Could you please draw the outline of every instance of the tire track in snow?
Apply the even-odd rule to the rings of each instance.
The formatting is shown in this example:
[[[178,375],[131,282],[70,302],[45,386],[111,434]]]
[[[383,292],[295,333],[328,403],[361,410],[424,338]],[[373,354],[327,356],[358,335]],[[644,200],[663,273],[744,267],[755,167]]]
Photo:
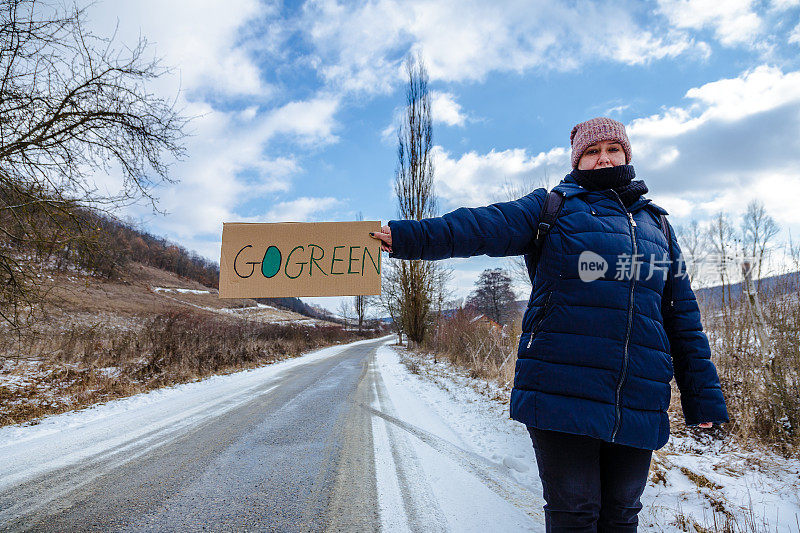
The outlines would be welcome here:
[[[386,423],[386,429],[389,439],[389,443],[396,470],[396,477],[399,487],[409,529],[413,532],[447,532],[447,520],[429,484],[412,445],[408,442],[406,432],[399,431],[397,426]],[[373,377],[376,399],[382,411],[373,410],[362,402],[360,406],[372,414],[384,412],[396,413],[380,374],[373,363],[370,373]],[[386,422],[392,421],[384,418]]]
[[[499,496],[524,512],[532,518],[539,521],[543,520],[543,514],[541,510],[544,503],[541,496],[510,478],[507,473],[507,467],[493,462],[477,454],[465,450],[437,436],[400,419],[388,413],[381,402],[382,411],[363,404],[364,409],[421,440],[443,455],[453,460],[465,470],[473,475]],[[384,397],[386,396],[384,387]],[[381,395],[379,391],[379,400]]]

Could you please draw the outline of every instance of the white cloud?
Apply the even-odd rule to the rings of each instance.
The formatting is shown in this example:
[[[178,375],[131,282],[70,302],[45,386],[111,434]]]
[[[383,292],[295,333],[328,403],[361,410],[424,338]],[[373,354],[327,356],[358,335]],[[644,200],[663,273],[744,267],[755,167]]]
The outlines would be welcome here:
[[[432,91],[430,95],[431,97],[431,113],[434,122],[444,124],[450,126],[463,126],[467,118],[463,112],[460,105],[456,102],[455,97],[452,93],[444,92]]]
[[[786,10],[795,7],[800,6],[800,0],[770,0],[770,8],[777,10]]]
[[[793,160],[800,165],[800,159],[790,147],[797,144],[796,132],[800,125],[800,71],[784,73],[779,68],[762,65],[735,78],[718,80],[687,91],[686,97],[691,102],[683,107],[672,107],[659,114],[635,120],[627,128],[633,147],[633,157],[638,165],[657,175],[662,172],[701,172],[704,180],[683,176],[679,181],[693,187],[712,187],[733,181],[747,181],[747,176],[751,171],[767,167],[781,167]]]
[[[670,209],[671,214],[700,220],[709,218],[721,211],[733,216],[737,217],[746,211],[748,203],[755,199],[761,201],[770,215],[783,226],[800,225],[800,211],[796,206],[796,200],[800,195],[800,177],[793,173],[777,173],[768,171],[754,173],[751,177],[751,183],[746,189],[739,187],[722,188],[710,194],[694,197],[690,200],[675,196],[672,200],[676,202]],[[666,199],[661,197],[662,202]]]
[[[118,38],[124,43],[133,44],[140,34],[145,36],[157,56],[166,58],[165,64],[177,68],[171,82],[175,88],[179,82],[182,89],[191,94],[197,91],[208,91],[221,94],[269,97],[274,90],[261,79],[259,69],[240,40],[243,27],[257,18],[270,16],[276,9],[257,0],[227,0],[223,6],[214,0],[171,0],[167,2],[156,0],[139,0],[135,2],[120,2],[104,0],[91,7],[90,14],[93,29],[100,35],[111,35],[119,22]]]
[[[503,151],[491,151],[485,154],[469,152],[456,158],[437,145],[433,151],[435,165],[436,193],[450,207],[485,205],[492,202],[506,200],[508,188],[517,189],[535,183],[555,177],[560,178],[564,168],[569,168],[569,152],[563,148],[557,148],[531,156],[523,149],[511,149]]]
[[[447,126],[464,126],[469,117],[463,112],[461,106],[457,103],[453,94],[448,92],[430,91],[431,105],[431,113],[434,124],[443,124]],[[398,125],[402,123],[405,118],[405,108],[399,107],[394,110],[391,123],[386,126],[380,133],[381,141],[387,145],[392,145],[397,143]]]
[[[267,213],[263,217],[259,217],[259,221],[270,222],[301,222],[313,220],[318,213],[343,205],[343,201],[330,197],[319,198],[309,197],[301,197],[290,201],[286,201],[278,203]]]
[[[695,204],[688,200],[680,193],[676,194],[662,193],[657,189],[648,193],[647,197],[651,198],[658,205],[668,209],[669,213],[672,217],[700,218],[695,210]]]
[[[267,138],[279,134],[288,134],[296,137],[302,142],[308,144],[321,144],[333,142],[337,140],[333,130],[336,124],[334,116],[338,110],[340,102],[337,97],[321,95],[306,101],[291,102],[281,107],[271,111],[263,118],[260,129]]]
[[[791,43],[796,44],[800,44],[800,23],[798,23],[794,28],[791,33],[788,40],[790,44]]]
[[[242,112],[217,112],[208,104],[195,103],[188,106],[187,113],[197,117],[191,124],[191,136],[187,140],[187,159],[172,165],[171,176],[181,181],[163,186],[155,193],[159,198],[159,207],[167,212],[166,216],[153,220],[150,225],[157,232],[185,241],[199,239],[198,235],[210,235],[213,243],[217,243],[223,222],[249,219],[237,212],[241,205],[267,195],[290,190],[295,176],[302,170],[295,157],[290,154],[278,157],[267,156],[270,142],[278,135],[287,135],[304,143],[325,144],[333,141],[334,116],[339,101],[321,97],[307,101],[291,102],[277,109],[256,113],[250,108]],[[311,204],[307,201],[298,201],[294,204],[284,202],[275,207],[274,216],[307,217]],[[137,205],[126,209],[124,213],[138,218],[147,215],[148,205]],[[121,183],[118,176],[103,179],[115,179],[117,189]]]
[[[704,56],[708,48],[695,42],[682,31],[640,25],[634,15],[642,7],[636,2],[606,5],[587,3],[572,5],[542,0],[508,0],[504,2],[465,3],[457,0],[378,0],[367,3],[341,3],[337,0],[313,0],[304,5],[302,18],[296,25],[314,49],[312,63],[318,64],[320,73],[336,89],[375,92],[388,92],[404,75],[400,63],[409,51],[422,50],[432,80],[456,81],[483,80],[490,72],[552,71],[574,70],[587,61],[638,64],[695,51]],[[615,24],[599,28],[586,20],[614,20]]]
[[[385,127],[380,133],[381,139],[384,144],[391,145],[397,142],[397,124],[399,120],[399,114],[396,113],[394,118],[392,122]]]
[[[730,46],[741,44],[752,43],[756,36],[762,32],[764,25],[762,18],[754,11],[754,0],[659,0],[659,9],[675,27],[680,28],[699,30],[707,27],[713,29],[716,37],[723,45]]]
[[[185,142],[186,158],[172,164],[170,176],[181,181],[175,184],[163,184],[154,192],[167,216],[154,216],[148,205],[129,206],[118,214],[146,221],[149,231],[165,235],[216,259],[222,222],[248,218],[236,212],[247,202],[291,190],[293,177],[302,171],[296,155],[284,150],[280,156],[270,155],[268,150],[271,142],[280,137],[304,144],[319,145],[334,142],[339,98],[321,93],[307,99],[269,106],[278,96],[274,88],[263,80],[253,51],[256,47],[279,54],[278,37],[282,30],[274,24],[259,24],[257,41],[248,37],[251,26],[277,14],[277,5],[256,0],[228,0],[224,6],[210,0],[177,0],[166,2],[144,1],[123,3],[104,1],[91,6],[89,13],[92,31],[100,36],[110,35],[119,23],[118,41],[127,44],[135,43],[140,34],[146,36],[150,45],[149,53],[162,58],[164,65],[174,68],[173,72],[152,84],[150,89],[164,98],[174,98],[180,86],[177,104],[187,116],[193,116]],[[300,199],[275,205],[273,216],[303,218],[324,207],[327,201]],[[121,186],[120,173],[96,177],[96,182],[114,192]],[[227,105],[223,111],[218,103]]]
[[[607,116],[620,115],[625,111],[630,108],[630,104],[624,104],[620,105],[614,106],[613,107],[606,109],[603,115]]]
[[[687,105],[665,109],[662,113],[632,121],[628,126],[637,174],[645,180],[652,192],[650,196],[669,211],[674,219],[708,219],[720,210],[738,217],[751,199],[760,199],[778,223],[795,234],[800,230],[800,212],[795,205],[800,192],[800,140],[796,134],[800,129],[800,71],[784,72],[776,67],[760,66],[734,78],[718,80],[686,91]]]
[[[188,110],[200,116],[192,122],[192,136],[187,139],[187,157],[185,161],[175,163],[171,170],[172,177],[179,179],[179,183],[162,186],[156,193],[159,198],[159,207],[168,212],[167,216],[153,221],[152,225],[157,231],[184,239],[203,234],[218,234],[223,222],[238,218],[234,211],[239,203],[270,193],[286,191],[290,188],[293,176],[300,171],[298,163],[291,157],[270,158],[264,155],[264,146],[274,132],[248,128],[249,121],[243,121],[240,114],[214,111],[206,104],[192,104]],[[128,211],[132,216],[144,216],[148,206],[130,207]],[[250,176],[246,181],[243,176],[244,172]]]
[[[800,71],[784,74],[779,68],[762,65],[737,77],[708,83],[698,88],[690,89],[685,96],[695,100],[707,106],[700,119],[707,121],[715,119],[734,121],[800,100]]]

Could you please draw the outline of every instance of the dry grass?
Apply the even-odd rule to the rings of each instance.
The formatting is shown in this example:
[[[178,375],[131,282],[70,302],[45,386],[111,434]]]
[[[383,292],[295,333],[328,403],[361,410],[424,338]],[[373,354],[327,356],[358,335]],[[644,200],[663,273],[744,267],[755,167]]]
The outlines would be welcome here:
[[[284,360],[323,346],[351,341],[361,337],[338,326],[321,326],[268,324],[214,315],[210,313],[184,309],[172,309],[143,321],[140,327],[126,330],[102,325],[72,327],[59,335],[26,337],[13,347],[25,353],[50,353],[39,360],[8,360],[4,366],[0,390],[0,425],[18,423],[169,385],[197,380],[214,374],[231,372]],[[0,348],[9,351],[11,342],[7,338]]]
[[[787,284],[761,293],[760,297],[770,344],[764,348],[760,345],[749,303],[744,299],[730,301],[723,307],[704,306],[702,315],[711,317],[706,323],[706,332],[712,347],[712,356],[719,373],[731,420],[727,430],[741,441],[765,445],[787,456],[796,455],[800,449],[800,301],[797,297],[799,287],[794,283]]]
[[[46,321],[53,325],[70,322],[73,316],[114,316],[122,319],[152,315],[165,307],[191,307],[222,311],[228,309],[255,308],[255,301],[248,299],[220,299],[216,289],[206,287],[192,280],[182,278],[172,273],[137,263],[131,263],[128,268],[115,280],[103,280],[84,273],[45,271],[41,273],[42,283],[49,286],[49,297],[44,309],[48,317]],[[290,311],[280,310],[265,318],[287,320],[308,318]],[[191,289],[209,292],[201,294],[153,291],[155,287]],[[262,310],[260,314],[270,315],[268,310]]]
[[[742,518],[738,519],[729,513],[713,513],[711,519],[702,523],[699,522],[690,516],[685,514],[679,509],[676,513],[674,524],[678,531],[697,533],[770,533],[775,530],[767,525],[752,514],[746,515]]]
[[[456,366],[468,369],[471,377],[492,381],[505,388],[509,387],[513,379],[516,360],[517,345],[520,332],[516,323],[500,328],[480,320],[474,320],[474,317],[463,310],[458,310],[452,317],[441,319],[434,329],[434,335],[422,345],[422,349],[447,359]]]

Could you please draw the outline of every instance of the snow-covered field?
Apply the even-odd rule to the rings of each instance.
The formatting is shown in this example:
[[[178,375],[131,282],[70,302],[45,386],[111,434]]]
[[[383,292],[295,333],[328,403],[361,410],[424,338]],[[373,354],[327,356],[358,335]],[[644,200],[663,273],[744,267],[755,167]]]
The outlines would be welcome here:
[[[736,449],[733,442],[708,439],[702,443],[690,437],[672,437],[667,445],[655,454],[649,482],[642,498],[644,507],[640,515],[640,531],[715,531],[714,524],[720,532],[727,520],[731,531],[765,531],[800,532],[800,461],[786,459],[764,451]],[[446,362],[433,365],[430,360],[408,355],[403,351],[387,345],[378,352],[378,366],[398,411],[427,431],[492,462],[525,491],[521,496],[541,498],[541,485],[537,476],[534,454],[528,434],[522,425],[509,419],[506,393],[480,380],[472,379]],[[400,513],[403,508],[393,503],[395,488],[379,479],[379,490],[387,510]],[[400,358],[414,357],[420,374],[412,374]],[[509,531],[498,524],[475,529],[485,531]],[[464,488],[475,491],[476,497],[467,497],[464,501],[477,502],[480,488]],[[509,520],[514,513],[498,512],[498,520]],[[462,515],[465,520],[477,514],[466,509]],[[384,456],[384,469],[391,469],[391,461]],[[411,439],[416,445],[424,450],[424,443]],[[498,509],[509,508],[500,501]],[[381,445],[376,435],[376,450]]]
[[[324,322],[311,318],[306,318],[291,312],[298,318],[286,318],[287,312],[266,304],[258,303],[252,306],[227,308],[212,307],[186,301],[170,296],[164,293],[192,294],[199,295],[211,294],[209,290],[200,290],[179,288],[157,287],[151,287],[152,291],[181,304],[210,312],[250,318],[259,320],[260,322],[284,325],[302,325],[316,327]]]

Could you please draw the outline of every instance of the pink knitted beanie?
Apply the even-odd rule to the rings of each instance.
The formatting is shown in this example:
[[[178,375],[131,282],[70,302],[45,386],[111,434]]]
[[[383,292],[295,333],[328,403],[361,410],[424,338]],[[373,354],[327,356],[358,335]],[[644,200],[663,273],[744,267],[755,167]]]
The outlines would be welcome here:
[[[623,124],[613,119],[605,117],[598,117],[578,124],[571,131],[570,138],[572,149],[571,158],[572,168],[577,168],[580,159],[584,151],[590,146],[601,141],[616,141],[620,143],[626,156],[626,163],[630,163],[631,159],[631,147]]]

